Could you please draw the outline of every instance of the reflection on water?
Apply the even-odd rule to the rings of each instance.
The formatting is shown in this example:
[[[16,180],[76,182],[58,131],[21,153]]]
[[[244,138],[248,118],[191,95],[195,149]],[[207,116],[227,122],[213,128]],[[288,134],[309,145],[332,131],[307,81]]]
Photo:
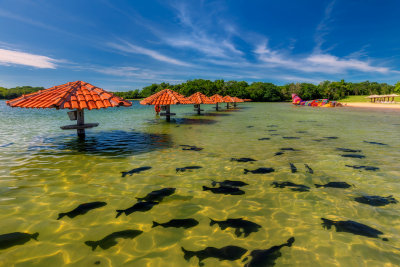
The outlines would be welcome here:
[[[98,128],[88,130],[86,141],[80,141],[73,132],[68,136],[58,127],[65,124],[65,113],[53,110],[9,109],[0,101],[1,146],[0,154],[0,235],[14,232],[39,233],[38,238],[0,251],[0,266],[199,266],[199,257],[192,257],[186,262],[182,248],[188,251],[200,251],[210,247],[220,248],[234,246],[248,250],[240,259],[231,261],[211,257],[203,260],[204,266],[242,266],[251,261],[258,255],[267,255],[273,247],[277,251],[270,258],[278,266],[400,266],[400,219],[399,208],[400,190],[398,160],[400,156],[400,140],[398,136],[400,118],[396,112],[343,109],[294,108],[288,103],[244,103],[235,111],[210,112],[221,116],[195,116],[191,105],[174,106],[175,120],[170,123],[165,122],[165,118],[155,116],[153,107],[140,106],[136,101],[132,108],[91,111],[86,113],[87,121],[101,123]],[[149,210],[115,218],[117,209],[125,209],[138,203],[138,199],[158,190],[169,187],[177,190]],[[333,221],[354,221],[382,232],[381,238],[373,238],[348,232],[337,232],[335,226],[324,230],[321,217]],[[144,231],[135,238],[116,238],[116,244],[105,250],[98,248],[94,251],[84,243],[89,240],[99,240],[111,234],[127,230]],[[219,187],[226,180],[245,183],[245,195],[216,194],[203,190],[203,186],[210,188]],[[74,210],[82,203],[105,202],[107,205],[72,218],[66,216],[57,221],[59,214]],[[198,225],[190,228],[153,227],[153,221],[162,223],[189,218],[199,221]],[[240,218],[258,225],[257,230],[246,236],[238,231],[233,219]],[[274,168],[274,172],[244,174],[244,169],[256,170],[261,168]],[[344,157],[340,155],[358,151],[366,158]],[[147,168],[122,177],[121,172]],[[343,182],[352,187],[339,188],[335,182]],[[368,197],[369,204],[357,201],[361,196]],[[210,226],[210,218],[222,224]],[[183,172],[175,169],[196,166]],[[362,141],[390,144],[383,146]],[[277,181],[282,188],[270,186]],[[281,137],[302,137],[297,139]]]
[[[76,136],[77,135],[62,136],[50,138],[45,138],[43,144],[29,147],[28,150],[32,151],[36,151],[40,153],[55,154],[91,154],[110,157],[124,157],[147,152],[159,149],[164,149],[172,146],[172,142],[170,136],[166,134],[152,134],[137,132],[115,131],[111,131],[109,132],[102,132],[90,133],[83,139]]]

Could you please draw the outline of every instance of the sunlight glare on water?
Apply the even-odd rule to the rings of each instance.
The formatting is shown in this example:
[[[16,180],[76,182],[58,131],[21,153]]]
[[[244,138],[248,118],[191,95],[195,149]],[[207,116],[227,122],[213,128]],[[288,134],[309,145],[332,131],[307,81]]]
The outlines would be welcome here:
[[[237,110],[215,112],[212,105],[203,106],[207,115],[196,116],[192,105],[170,107],[178,115],[170,124],[155,116],[153,106],[141,106],[136,101],[132,107],[90,111],[85,113],[86,122],[100,122],[99,127],[88,130],[85,142],[76,138],[74,131],[62,131],[59,127],[70,123],[64,110],[38,110],[9,108],[0,100],[0,235],[14,232],[39,233],[38,241],[31,240],[24,244],[0,250],[0,266],[198,266],[199,262],[195,256],[186,262],[181,247],[191,251],[197,251],[209,247],[240,246],[248,251],[240,260],[230,261],[211,258],[203,260],[204,266],[242,266],[252,258],[248,255],[251,251],[283,244],[291,237],[296,237],[293,246],[281,248],[282,256],[276,259],[276,266],[400,266],[400,230],[399,203],[376,207],[357,202],[353,199],[363,195],[390,196],[400,201],[400,170],[398,166],[400,155],[400,117],[397,111],[377,111],[364,109],[295,107],[288,103],[242,103]],[[129,208],[137,202],[136,198],[165,187],[177,188],[175,193],[147,212],[136,212],[116,218],[116,210]],[[333,220],[351,220],[368,225],[384,233],[380,239],[325,229],[321,225],[321,217]],[[216,225],[210,226],[210,218],[221,221],[230,218],[244,218],[261,226],[258,232],[238,238],[232,228],[222,230]],[[97,247],[94,251],[83,242],[90,240],[99,240],[112,233],[128,229],[144,231],[134,239],[116,239],[117,244],[105,250]],[[201,190],[203,186],[211,187],[211,182],[225,180],[243,181],[249,185],[240,188],[246,193],[242,195],[223,195]],[[80,204],[103,200],[107,205],[74,218],[64,217],[57,221],[58,213],[71,211]],[[152,227],[154,221],[161,223],[184,218],[195,218],[200,224],[189,229]],[[292,191],[288,188],[275,188],[270,185],[275,181],[302,184],[311,188],[309,192]],[[352,186],[346,189],[315,187],[314,184],[324,184],[337,181],[346,182]],[[347,148],[362,151],[356,153],[366,158],[341,157],[345,153],[336,148]],[[253,170],[261,167],[274,168],[274,172],[263,174],[244,173],[244,169]],[[121,177],[121,172],[150,165],[149,170]],[[377,171],[350,168],[345,165],[378,166]],[[202,168],[176,173],[176,167],[201,166]],[[231,158],[253,157],[254,162],[235,162]],[[183,150],[181,144],[204,148],[199,151]],[[297,172],[291,173],[290,162],[297,168]],[[371,144],[363,141],[383,143],[388,145]],[[306,163],[315,173],[307,172]],[[294,151],[280,149],[293,147]]]

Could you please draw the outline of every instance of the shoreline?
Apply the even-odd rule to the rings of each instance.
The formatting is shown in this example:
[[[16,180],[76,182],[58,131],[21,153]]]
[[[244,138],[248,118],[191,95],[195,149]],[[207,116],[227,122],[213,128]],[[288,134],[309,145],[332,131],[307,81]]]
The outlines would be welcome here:
[[[377,103],[365,102],[348,102],[346,103],[342,103],[343,105],[343,107],[360,108],[377,109],[383,109],[388,110],[386,109],[399,110],[400,112],[400,103],[392,104]]]

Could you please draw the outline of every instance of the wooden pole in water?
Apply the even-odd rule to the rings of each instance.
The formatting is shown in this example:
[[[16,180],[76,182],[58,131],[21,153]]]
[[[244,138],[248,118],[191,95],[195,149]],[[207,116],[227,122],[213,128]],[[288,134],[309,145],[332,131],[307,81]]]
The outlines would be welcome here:
[[[82,109],[78,109],[76,110],[77,114],[77,125],[79,126],[84,125],[84,110]],[[85,137],[85,129],[83,128],[79,128],[78,127],[77,132],[78,137],[83,138]]]
[[[167,105],[166,108],[166,121],[168,121],[169,123],[170,119],[170,105]]]

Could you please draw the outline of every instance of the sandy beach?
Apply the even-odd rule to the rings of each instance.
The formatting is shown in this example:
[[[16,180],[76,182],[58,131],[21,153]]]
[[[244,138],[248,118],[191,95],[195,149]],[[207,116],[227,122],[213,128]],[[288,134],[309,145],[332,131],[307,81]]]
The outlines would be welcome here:
[[[347,107],[366,108],[371,109],[371,108],[376,109],[388,109],[399,110],[400,112],[400,103],[392,104],[377,103],[365,102],[351,102],[349,103],[343,103],[344,106]]]

